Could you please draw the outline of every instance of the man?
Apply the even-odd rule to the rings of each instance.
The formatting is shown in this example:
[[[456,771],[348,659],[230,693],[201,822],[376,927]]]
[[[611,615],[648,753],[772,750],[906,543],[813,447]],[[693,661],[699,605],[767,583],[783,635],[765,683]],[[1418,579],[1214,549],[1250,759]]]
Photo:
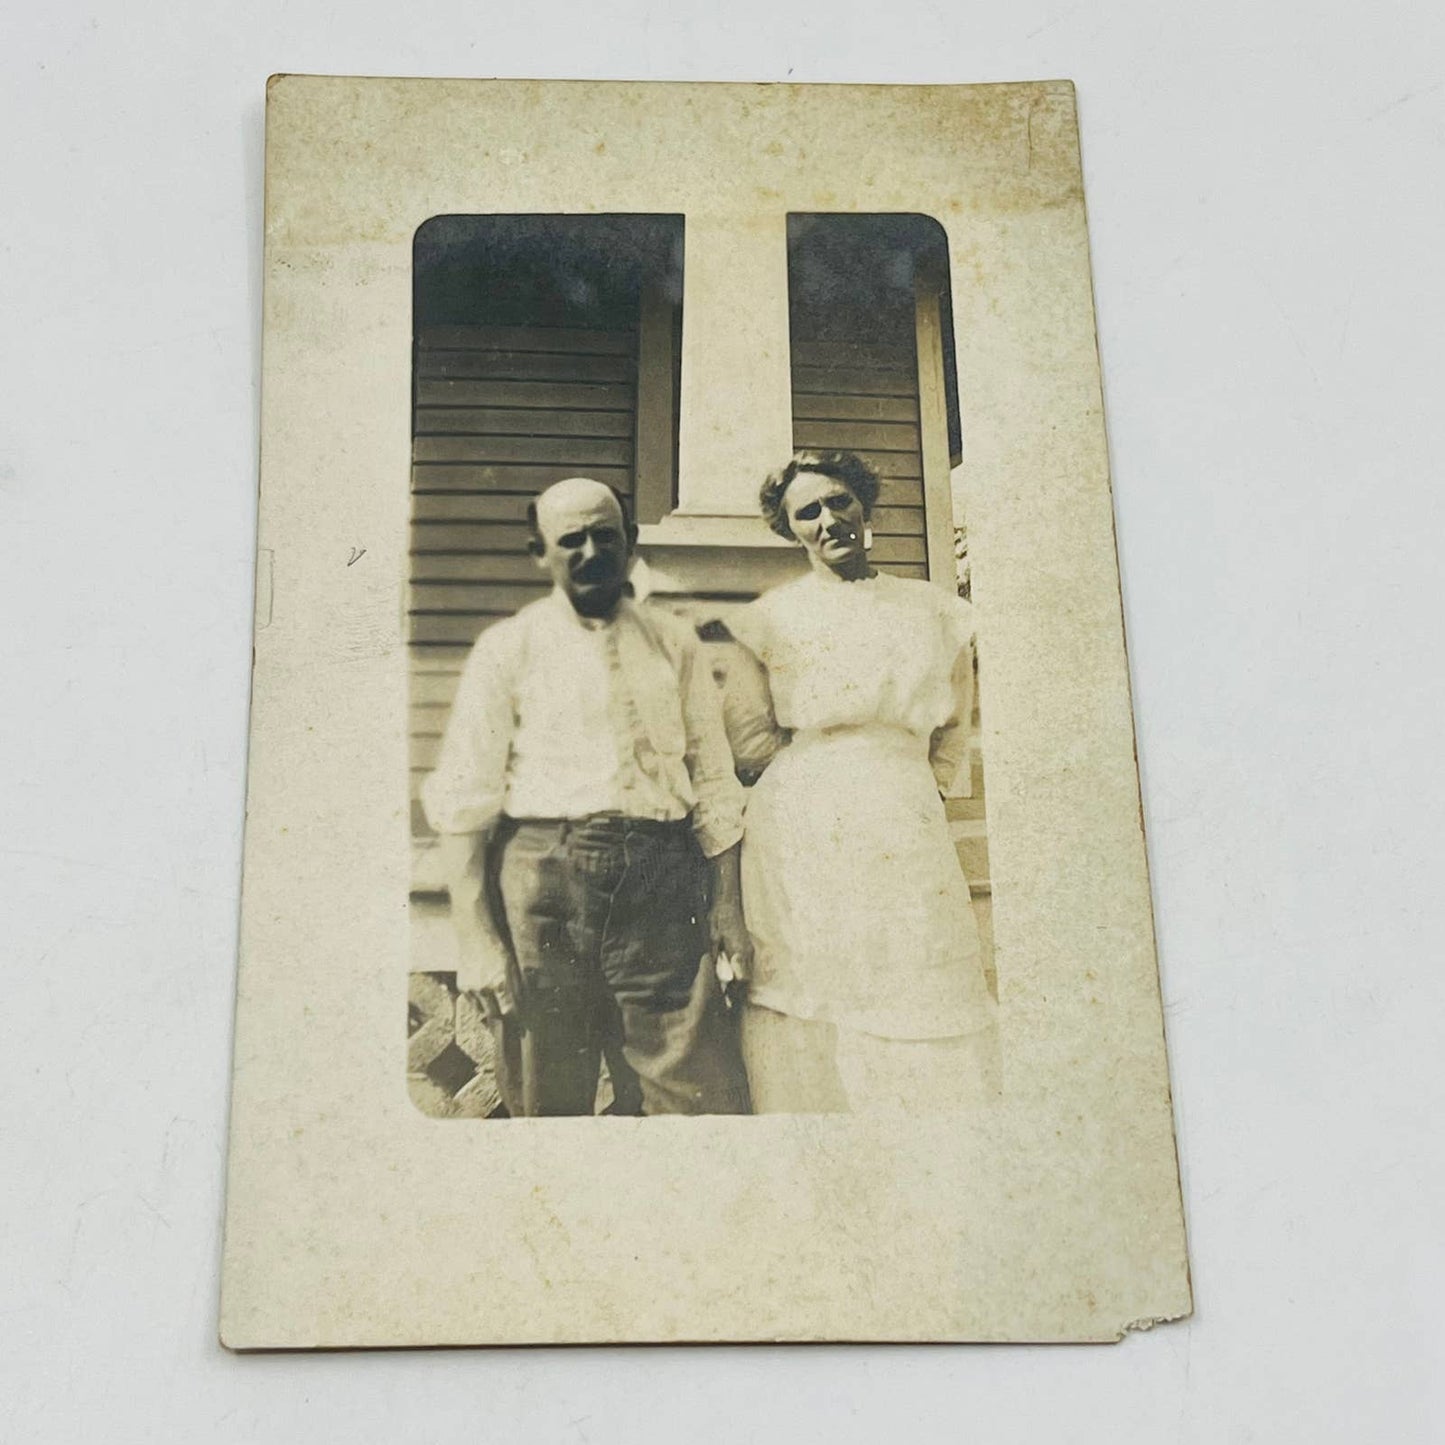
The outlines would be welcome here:
[[[752,951],[741,909],[738,864],[742,803],[715,686],[686,624],[628,598],[627,580],[637,535],[614,491],[593,480],[574,477],[546,489],[529,512],[530,550],[553,583],[552,593],[481,635],[463,672],[436,768],[422,789],[427,816],[439,835],[466,967],[493,1013],[508,1025],[498,1079],[510,1112],[531,1115],[591,1114],[598,1089],[600,1056],[607,1054],[618,1110],[651,1113],[747,1112],[746,1083],[711,961],[718,952],[736,958],[743,976]]]

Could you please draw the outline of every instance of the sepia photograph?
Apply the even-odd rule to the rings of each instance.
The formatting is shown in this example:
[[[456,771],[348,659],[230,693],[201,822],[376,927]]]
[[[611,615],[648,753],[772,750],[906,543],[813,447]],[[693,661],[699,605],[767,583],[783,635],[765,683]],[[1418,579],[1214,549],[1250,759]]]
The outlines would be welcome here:
[[[228,1346],[717,1340],[1117,1339],[1132,1326],[1187,1314],[1190,1297],[1114,541],[1073,89],[1066,82],[924,87],[505,82],[278,76],[268,84],[262,453],[255,644],[222,1322]],[[459,1290],[445,1262],[461,1256],[478,1287]]]
[[[977,670],[962,486],[953,483],[963,452],[944,231],[930,216],[812,213],[786,217],[787,309],[769,343],[788,354],[793,452],[761,477],[718,458],[735,523],[719,536],[714,515],[695,519],[677,461],[682,379],[697,345],[684,306],[688,227],[681,215],[437,216],[416,231],[409,631],[414,871],[407,1082],[418,1108],[441,1117],[932,1111],[984,1107],[999,1090]]]
[[[1440,835],[1440,483],[1445,6],[1224,6],[646,1],[132,6],[65,0],[7,12],[0,93],[0,373],[0,965],[0,1445],[500,1440],[507,1445],[1244,1445],[1439,1445],[1445,1417],[1434,1308],[1445,1275]]]

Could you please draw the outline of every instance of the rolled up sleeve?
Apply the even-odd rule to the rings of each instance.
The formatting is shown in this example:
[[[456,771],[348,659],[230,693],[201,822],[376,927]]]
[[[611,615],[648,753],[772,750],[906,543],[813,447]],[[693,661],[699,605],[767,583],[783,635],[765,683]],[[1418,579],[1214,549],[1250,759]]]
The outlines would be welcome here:
[[[742,836],[744,792],[734,770],[734,761],[725,730],[721,698],[705,657],[701,653],[701,644],[692,641],[684,655],[682,682],[683,715],[687,741],[685,759],[696,799],[692,817],[694,830],[703,855],[714,858],[736,844]]]
[[[420,797],[430,826],[440,834],[471,834],[490,827],[501,813],[506,793],[508,763],[514,726],[513,690],[502,627],[482,635],[467,660],[447,724],[436,767],[423,784]]]

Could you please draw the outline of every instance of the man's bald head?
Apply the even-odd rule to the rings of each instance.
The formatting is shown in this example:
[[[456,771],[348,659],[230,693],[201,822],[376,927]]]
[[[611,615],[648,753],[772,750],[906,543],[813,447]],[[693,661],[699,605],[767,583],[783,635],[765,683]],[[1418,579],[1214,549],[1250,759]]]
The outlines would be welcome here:
[[[532,552],[581,616],[609,617],[624,592],[636,533],[617,494],[609,487],[588,477],[563,479],[544,490],[529,509],[528,519],[533,528]]]
[[[556,482],[542,491],[535,501],[536,528],[547,541],[562,535],[579,523],[608,519],[625,529],[626,520],[619,498],[612,488],[593,479],[579,476]]]

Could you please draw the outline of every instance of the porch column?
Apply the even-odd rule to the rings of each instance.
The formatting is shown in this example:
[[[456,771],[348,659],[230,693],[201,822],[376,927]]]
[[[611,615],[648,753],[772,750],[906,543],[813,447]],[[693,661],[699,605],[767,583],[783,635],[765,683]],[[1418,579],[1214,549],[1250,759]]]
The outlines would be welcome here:
[[[685,244],[677,517],[757,517],[757,491],[766,473],[783,465],[792,452],[792,435],[786,211],[780,210],[742,215],[688,214]]]

